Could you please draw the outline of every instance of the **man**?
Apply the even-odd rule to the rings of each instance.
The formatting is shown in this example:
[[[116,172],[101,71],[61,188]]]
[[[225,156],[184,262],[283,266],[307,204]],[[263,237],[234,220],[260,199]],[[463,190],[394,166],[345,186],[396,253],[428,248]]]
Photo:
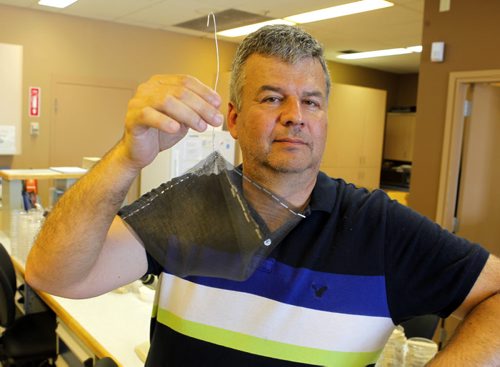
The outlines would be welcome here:
[[[481,248],[442,230],[425,218],[390,200],[380,191],[370,193],[318,172],[325,143],[327,123],[327,105],[330,81],[320,45],[311,36],[295,27],[272,26],[263,28],[250,36],[240,45],[233,66],[228,122],[231,135],[239,140],[243,155],[243,173],[309,214],[287,237],[247,281],[239,282],[218,278],[196,277],[179,278],[171,274],[147,254],[141,241],[147,242],[144,228],[116,215],[134,178],[159,152],[172,146],[184,136],[189,128],[201,131],[209,125],[220,126],[222,118],[218,111],[221,101],[216,93],[193,78],[184,76],[157,76],[141,86],[129,104],[124,136],[97,165],[62,197],[46,221],[27,262],[26,279],[34,287],[61,296],[77,298],[95,296],[137,279],[149,271],[160,275],[157,310],[152,322],[151,347],[146,366],[364,366],[375,362],[395,324],[416,315],[432,313],[445,317],[452,312],[466,317],[455,337],[430,365],[435,366],[500,366],[500,343],[497,333],[500,323],[500,261]],[[154,222],[162,213],[146,209],[139,212]],[[123,218],[137,208],[133,204],[119,212]]]

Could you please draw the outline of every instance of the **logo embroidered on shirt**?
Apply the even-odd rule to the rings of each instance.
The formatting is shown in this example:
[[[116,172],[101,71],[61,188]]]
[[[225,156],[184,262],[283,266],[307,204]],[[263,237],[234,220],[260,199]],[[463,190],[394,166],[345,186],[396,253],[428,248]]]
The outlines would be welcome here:
[[[315,295],[317,298],[321,298],[328,288],[326,285],[320,285],[313,283],[311,286],[314,291]]]

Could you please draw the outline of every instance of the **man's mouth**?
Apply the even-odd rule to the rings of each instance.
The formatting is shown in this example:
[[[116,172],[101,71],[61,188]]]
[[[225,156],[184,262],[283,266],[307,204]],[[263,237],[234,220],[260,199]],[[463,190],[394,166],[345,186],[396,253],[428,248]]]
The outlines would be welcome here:
[[[273,141],[276,142],[281,143],[285,143],[301,145],[307,145],[307,143],[303,140],[299,138],[285,137],[283,138],[277,138]]]

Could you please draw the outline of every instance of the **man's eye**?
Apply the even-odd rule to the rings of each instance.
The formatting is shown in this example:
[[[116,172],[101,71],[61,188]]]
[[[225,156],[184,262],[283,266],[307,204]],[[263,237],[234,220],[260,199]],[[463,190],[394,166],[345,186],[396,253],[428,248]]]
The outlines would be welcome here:
[[[306,100],[305,99],[304,104],[311,107],[320,107],[320,105],[317,101],[311,100]]]
[[[270,97],[265,97],[263,100],[264,103],[278,103],[280,100],[280,98],[275,96],[268,96]]]

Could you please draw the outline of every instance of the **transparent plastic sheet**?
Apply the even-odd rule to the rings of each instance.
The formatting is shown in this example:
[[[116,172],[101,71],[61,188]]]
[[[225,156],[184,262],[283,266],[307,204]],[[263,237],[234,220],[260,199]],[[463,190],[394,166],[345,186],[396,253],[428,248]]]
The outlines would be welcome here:
[[[148,253],[168,271],[181,277],[196,275],[218,277],[235,280],[244,280],[251,276],[261,263],[290,231],[303,219],[304,215],[295,211],[285,202],[245,176],[239,169],[234,167],[216,151],[183,175],[163,184],[140,199],[135,210],[122,218],[135,228],[140,228],[139,235]],[[159,218],[155,218],[154,223],[140,212],[146,208],[156,213],[161,213]]]

